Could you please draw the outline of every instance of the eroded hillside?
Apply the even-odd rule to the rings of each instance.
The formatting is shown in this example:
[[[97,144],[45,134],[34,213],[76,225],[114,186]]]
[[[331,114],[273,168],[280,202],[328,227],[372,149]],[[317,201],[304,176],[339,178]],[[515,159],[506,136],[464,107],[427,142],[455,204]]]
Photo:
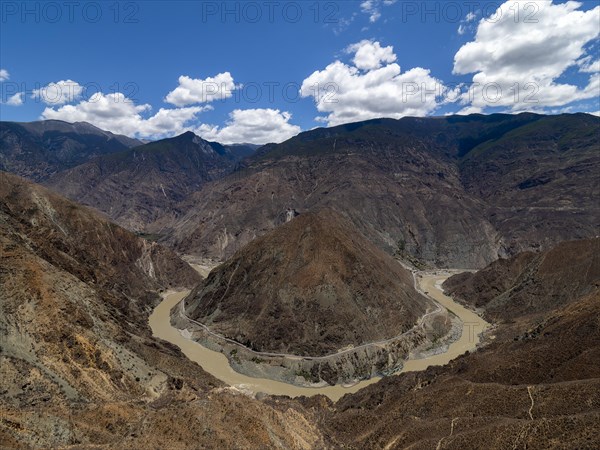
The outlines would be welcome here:
[[[177,287],[192,287],[199,279],[194,271],[169,250],[146,242],[85,208],[11,175],[0,173],[0,307],[1,359],[0,370],[0,439],[3,448],[96,448],[101,445],[116,448],[187,448],[193,446],[246,447],[275,447],[275,443],[306,448],[322,446],[322,437],[310,415],[301,406],[274,400],[258,402],[224,386],[182,355],[178,349],[152,338],[146,320],[159,299],[158,290]]]

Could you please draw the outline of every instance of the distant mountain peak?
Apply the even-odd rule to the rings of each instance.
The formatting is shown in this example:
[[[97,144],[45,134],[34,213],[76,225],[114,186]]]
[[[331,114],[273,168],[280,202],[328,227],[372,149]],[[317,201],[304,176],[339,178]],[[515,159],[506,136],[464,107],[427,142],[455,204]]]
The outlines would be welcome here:
[[[191,131],[187,131],[178,136],[180,138],[184,138],[189,139],[200,138],[196,134]]]
[[[171,137],[168,137],[161,140],[171,140],[171,139],[183,141],[188,141],[197,142],[204,141],[203,139],[192,131],[186,131],[182,133]]]

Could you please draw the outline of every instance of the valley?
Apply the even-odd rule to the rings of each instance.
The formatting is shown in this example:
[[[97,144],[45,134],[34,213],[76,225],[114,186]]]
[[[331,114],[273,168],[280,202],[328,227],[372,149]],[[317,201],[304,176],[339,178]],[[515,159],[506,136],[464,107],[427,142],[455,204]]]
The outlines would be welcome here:
[[[355,392],[380,380],[377,376],[345,385],[318,387],[301,387],[268,379],[245,376],[237,372],[231,366],[227,357],[221,352],[211,350],[194,341],[192,332],[187,328],[182,330],[171,326],[171,310],[177,307],[189,293],[189,291],[166,293],[163,300],[155,309],[149,320],[149,325],[155,337],[165,340],[179,347],[188,358],[198,364],[209,373],[227,384],[247,394],[265,393],[272,395],[285,395],[290,397],[324,395],[334,401],[346,394]],[[449,275],[415,273],[415,282],[443,307],[455,313],[462,325],[458,338],[446,344],[444,349],[427,349],[431,356],[419,357],[418,351],[404,362],[398,373],[420,370],[424,370],[431,366],[443,365],[462,354],[476,349],[480,343],[481,335],[490,325],[473,312],[458,304],[442,293],[440,285]],[[386,342],[378,342],[362,346],[380,346]],[[286,358],[296,359],[303,358],[286,354]],[[421,326],[425,316],[419,321]],[[258,354],[263,357],[269,355]]]
[[[5,167],[40,181],[46,186],[0,171],[0,442],[9,449],[68,448],[293,448],[553,448],[597,448],[600,431],[600,321],[600,240],[597,236],[596,168],[600,120],[586,115],[543,116],[527,114],[435,119],[376,120],[307,132],[280,144],[266,145],[242,157],[191,134],[122,149],[112,136],[82,125],[9,126],[1,140]],[[98,146],[74,160],[65,149],[89,141],[92,130]],[[60,158],[39,165],[60,142],[65,143]],[[60,129],[40,140],[33,129]],[[15,129],[26,145],[13,145]],[[31,160],[19,152],[29,149],[37,156]],[[86,204],[67,199],[53,188]]]
[[[600,450],[600,0],[503,0],[498,2],[374,0],[346,1],[154,1],[96,2],[2,1],[0,14],[0,450]]]

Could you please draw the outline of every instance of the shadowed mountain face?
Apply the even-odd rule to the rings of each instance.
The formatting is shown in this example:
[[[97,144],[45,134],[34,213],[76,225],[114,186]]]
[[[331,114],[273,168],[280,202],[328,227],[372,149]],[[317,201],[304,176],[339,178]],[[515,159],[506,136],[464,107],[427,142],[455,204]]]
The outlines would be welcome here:
[[[598,181],[594,169],[600,163],[600,118],[585,114],[550,116],[521,114],[392,120],[381,119],[306,132],[281,144],[264,146],[245,162],[245,167],[222,179],[209,183],[180,203],[176,211],[165,215],[149,226],[147,230],[164,235],[164,240],[180,252],[218,258],[228,257],[248,242],[284,222],[288,209],[304,212],[324,207],[343,212],[367,238],[390,253],[397,252],[410,259],[438,266],[481,267],[499,257],[530,249],[545,248],[561,240],[595,236],[599,216]]]
[[[199,285],[185,300],[187,316],[204,323],[214,331],[236,340],[255,350],[313,356],[320,356],[333,353],[350,344],[356,346],[395,337],[411,328],[429,307],[432,311],[435,305],[415,291],[411,274],[356,231],[344,217],[329,210],[300,215],[284,225],[250,243],[224,264],[213,270],[203,284]]]
[[[459,165],[463,182],[468,193],[482,198],[487,206],[485,213],[503,239],[503,245],[509,255],[527,249],[549,248],[554,244],[564,240],[588,238],[598,235],[598,225],[600,221],[600,179],[597,174],[600,163],[600,118],[590,115],[576,114],[544,117],[508,132],[498,139],[480,144],[461,159]]]
[[[41,181],[56,173],[83,163],[94,157],[124,150],[142,144],[138,140],[115,134],[102,130],[86,122],[69,123],[55,120],[28,123],[0,122],[0,169],[22,176],[34,181]]]
[[[188,132],[179,136],[150,143],[125,151],[98,158],[56,175],[49,179],[46,184],[53,189],[74,200],[101,210],[118,223],[130,229],[140,231],[147,224],[174,207],[176,203],[182,200],[189,194],[200,189],[207,182],[221,177],[233,169],[238,156],[222,145],[205,141],[192,133]],[[248,148],[242,146],[235,150],[241,153],[249,152]]]
[[[444,283],[444,289],[460,300],[485,310],[485,314],[494,320],[509,320],[528,314],[539,316],[590,293],[600,287],[600,238],[587,240],[564,242],[544,253],[522,253],[510,259],[505,259],[496,261],[477,273],[465,273],[453,276]]]
[[[0,440],[2,448],[93,448],[102,447],[139,449],[146,448],[183,449],[193,447],[248,448],[291,447],[300,443],[306,448],[324,448],[324,443],[312,414],[288,400],[259,402],[230,390],[187,359],[173,346],[153,338],[147,325],[148,315],[159,300],[158,291],[171,287],[191,287],[200,280],[193,270],[168,249],[146,242],[89,210],[18,177],[0,171],[0,411]]]

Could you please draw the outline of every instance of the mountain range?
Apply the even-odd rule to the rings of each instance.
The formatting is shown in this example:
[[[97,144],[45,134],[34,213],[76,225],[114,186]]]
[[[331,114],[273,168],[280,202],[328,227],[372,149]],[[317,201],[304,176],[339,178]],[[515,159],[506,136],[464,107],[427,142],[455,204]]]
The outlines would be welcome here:
[[[243,167],[225,177],[209,183],[182,201],[173,213],[167,213],[145,228],[180,253],[224,259],[255,238],[284,223],[287,211],[306,212],[323,206],[345,214],[360,231],[378,246],[391,254],[399,254],[420,266],[475,268],[519,251],[544,249],[561,240],[591,237],[596,234],[598,221],[597,199],[599,186],[596,171],[600,158],[600,118],[585,114],[546,116],[532,114],[498,115],[430,118],[381,119],[306,132],[281,144],[264,146],[243,162]]]
[[[226,147],[216,143],[204,141],[190,131],[176,137],[152,142],[126,150],[92,159],[78,166],[58,173],[46,180],[45,184],[54,190],[80,203],[92,206],[102,211],[118,223],[132,230],[143,231],[144,224],[152,222],[166,212],[170,211],[188,195],[201,189],[204,184],[212,180],[220,178],[233,169],[238,160],[252,148],[245,146]]]
[[[140,145],[141,141],[102,130],[86,122],[69,123],[57,120],[42,121],[25,123],[9,122],[0,122],[0,170],[11,172],[37,182],[42,181],[56,173],[83,163],[91,158],[120,151]]]
[[[183,254],[224,260],[251,240],[284,223],[288,211],[304,212],[323,207],[344,213],[367,238],[390,254],[399,254],[420,266],[479,268],[494,260],[520,251],[545,249],[560,241],[594,236],[599,218],[596,200],[600,188],[595,172],[600,156],[600,118],[586,114],[568,114],[549,116],[526,113],[515,115],[498,114],[429,118],[379,119],[306,132],[280,144],[268,144],[256,150],[250,146],[225,146],[205,141],[191,133],[115,152],[104,149],[102,156],[88,157],[82,163],[46,176],[43,183],[69,198],[102,211],[122,226],[150,236]],[[11,139],[0,140],[5,167],[15,167],[15,150]]]
[[[599,239],[567,242],[533,256],[527,253],[495,263],[474,274],[457,275],[447,281],[448,289],[467,302],[473,289],[486,300],[476,304],[497,319],[482,348],[443,365],[386,378],[334,403],[322,396],[297,398],[246,395],[224,385],[185,358],[177,348],[152,337],[146,323],[153,305],[158,302],[157,289],[194,286],[199,278],[175,254],[157,244],[152,244],[107,221],[103,216],[17,177],[0,172],[1,267],[0,280],[2,349],[0,356],[2,370],[0,440],[8,448],[57,448],[66,447],[161,448],[218,447],[289,448],[523,448],[595,448],[599,442],[600,327],[596,313],[600,307]],[[497,316],[498,304],[522,305],[515,312]],[[546,302],[544,295],[551,281],[554,297]],[[507,281],[500,281],[503,273],[510,274]],[[533,316],[526,305],[536,306]]]
[[[224,146],[189,133],[147,144],[109,133],[82,122],[0,123],[0,242],[0,444],[7,448],[366,448],[394,449],[407,448],[593,448],[600,447],[600,267],[599,208],[600,118],[586,114],[541,115],[526,113],[373,120],[308,131],[280,144]],[[321,395],[294,398],[261,394],[248,385],[228,386],[188,359],[176,345],[153,336],[147,321],[157,305],[175,291],[185,291],[184,314],[223,337],[254,352],[290,352],[294,364],[305,356],[348,352],[338,368],[319,365],[293,375],[317,382],[336,382],[394,372],[396,355],[403,360],[416,344],[428,343],[427,351],[440,351],[436,330],[444,334],[455,317],[451,307],[429,325],[425,319],[435,305],[431,296],[416,289],[419,273],[440,276],[443,267],[480,269],[451,275],[441,286],[454,300],[492,323],[472,349],[443,365],[385,377],[335,401]],[[381,340],[416,329],[414,339],[401,343],[397,354],[387,353]],[[201,261],[215,266],[205,279],[185,261]],[[228,351],[229,368],[241,371],[243,351]],[[374,344],[376,362],[357,351],[365,341]],[[193,339],[199,332],[178,323],[177,335]]]

